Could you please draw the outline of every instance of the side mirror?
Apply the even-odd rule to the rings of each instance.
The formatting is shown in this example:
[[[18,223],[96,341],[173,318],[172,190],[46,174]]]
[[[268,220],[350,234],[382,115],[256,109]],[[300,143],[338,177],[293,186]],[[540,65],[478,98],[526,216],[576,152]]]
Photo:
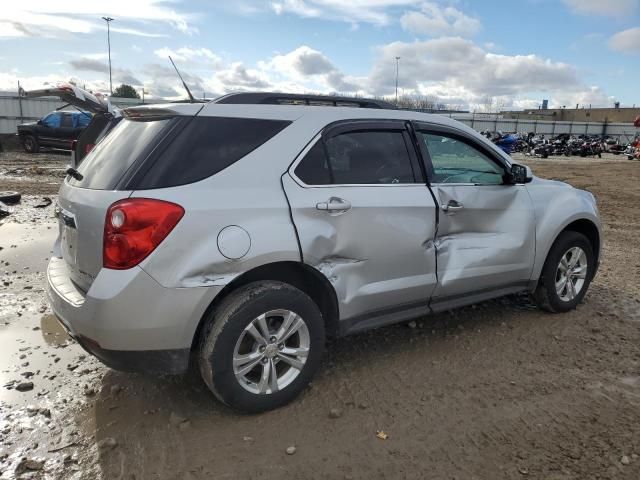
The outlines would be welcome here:
[[[37,123],[37,125],[42,125],[44,124],[42,120],[38,120]]]
[[[530,167],[514,163],[513,163],[511,167],[510,178],[511,176],[511,183],[516,184],[522,184],[531,182],[533,178],[533,175]]]

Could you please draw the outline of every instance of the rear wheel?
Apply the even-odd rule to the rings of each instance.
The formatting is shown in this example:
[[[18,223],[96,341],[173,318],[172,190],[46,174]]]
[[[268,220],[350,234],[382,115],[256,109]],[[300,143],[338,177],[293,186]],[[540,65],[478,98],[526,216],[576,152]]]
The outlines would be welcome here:
[[[280,407],[294,399],[307,385],[319,367],[323,353],[325,336],[323,320],[318,306],[303,292],[290,285],[281,282],[267,281],[249,284],[232,293],[210,314],[202,336],[199,355],[199,364],[202,377],[216,397],[229,406],[238,410],[248,412],[260,412]]]
[[[23,142],[22,140],[24,150],[29,153],[37,153],[39,150],[39,146],[38,142],[34,136],[29,135],[24,137]]]
[[[580,233],[571,231],[564,231],[558,238],[552,247],[545,262],[538,285],[534,293],[534,297],[540,308],[552,312],[565,312],[575,308],[583,299],[592,278],[595,265],[595,259],[592,247],[588,239]]]

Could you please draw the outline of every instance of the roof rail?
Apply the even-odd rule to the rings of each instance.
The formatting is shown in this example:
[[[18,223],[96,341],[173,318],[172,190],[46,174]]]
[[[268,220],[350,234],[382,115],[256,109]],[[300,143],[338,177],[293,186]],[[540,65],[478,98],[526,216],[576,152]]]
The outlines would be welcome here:
[[[366,98],[319,95],[293,94],[287,93],[261,92],[244,92],[227,94],[212,101],[212,103],[225,104],[259,104],[282,105],[299,105],[349,107],[383,109],[397,109],[394,105],[386,101]]]

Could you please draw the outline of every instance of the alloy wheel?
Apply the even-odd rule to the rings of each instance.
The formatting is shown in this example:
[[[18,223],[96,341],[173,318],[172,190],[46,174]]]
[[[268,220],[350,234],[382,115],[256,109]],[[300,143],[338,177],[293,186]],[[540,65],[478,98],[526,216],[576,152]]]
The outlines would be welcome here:
[[[269,311],[257,317],[248,324],[241,334],[235,346],[233,356],[233,369],[236,380],[246,390],[255,394],[272,394],[284,389],[296,379],[302,370],[309,354],[310,346],[310,337],[308,327],[302,318],[294,312],[284,309]]]
[[[555,285],[557,294],[562,301],[568,302],[574,300],[584,287],[587,273],[587,256],[583,249],[579,247],[572,247],[562,256],[556,271]]]

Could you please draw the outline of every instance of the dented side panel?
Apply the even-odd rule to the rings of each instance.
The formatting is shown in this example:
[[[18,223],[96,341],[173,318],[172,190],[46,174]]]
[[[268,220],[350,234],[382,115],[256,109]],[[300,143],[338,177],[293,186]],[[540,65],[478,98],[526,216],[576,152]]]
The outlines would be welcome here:
[[[527,282],[531,277],[536,248],[535,219],[531,200],[525,187],[520,185],[451,185],[441,184],[433,186],[433,190],[440,205],[445,205],[452,201],[462,204],[463,208],[453,213],[441,211],[437,235],[435,241],[437,252],[439,284],[434,294],[434,303],[439,299],[471,292]]]
[[[288,197],[299,238],[304,262],[316,268],[327,277],[335,289],[339,303],[341,320],[395,305],[428,300],[436,285],[435,250],[433,245],[436,223],[434,202],[426,185],[347,186],[303,187],[287,174],[283,178],[283,184]],[[331,197],[347,200],[351,205],[350,209],[342,213],[332,213],[315,208],[318,203],[327,202]]]

